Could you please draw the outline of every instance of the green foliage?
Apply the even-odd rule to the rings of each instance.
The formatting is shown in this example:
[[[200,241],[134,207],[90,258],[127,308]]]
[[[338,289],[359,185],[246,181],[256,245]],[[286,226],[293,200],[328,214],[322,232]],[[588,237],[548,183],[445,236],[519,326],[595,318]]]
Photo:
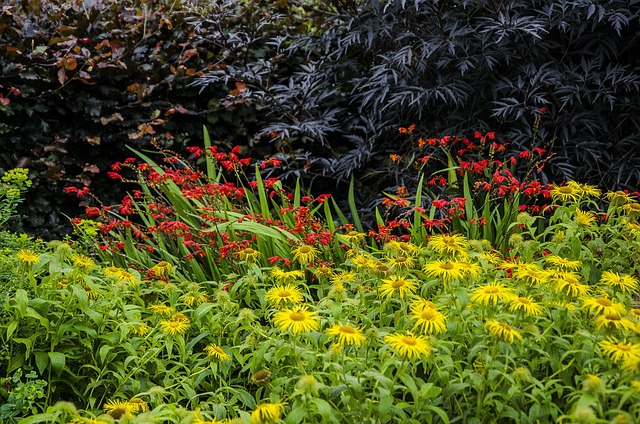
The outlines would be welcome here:
[[[38,412],[34,406],[36,402],[44,398],[44,389],[47,385],[46,381],[39,379],[37,375],[33,370],[24,376],[27,380],[26,383],[22,381],[22,369],[17,369],[8,383],[12,388],[8,397],[5,389],[0,389],[0,394],[5,398],[4,403],[0,408],[0,419],[4,420],[9,423],[15,422],[14,417],[32,412]]]
[[[16,208],[23,200],[24,194],[32,184],[28,177],[29,169],[17,168],[5,172],[0,180],[0,227],[2,227],[8,220],[14,216]]]

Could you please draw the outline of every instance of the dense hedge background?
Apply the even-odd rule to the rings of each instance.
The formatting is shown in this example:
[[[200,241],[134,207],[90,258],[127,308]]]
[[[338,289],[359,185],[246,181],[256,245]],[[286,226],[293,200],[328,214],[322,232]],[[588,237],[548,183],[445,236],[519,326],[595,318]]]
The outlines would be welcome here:
[[[363,208],[372,206],[382,190],[402,183],[402,177],[366,179],[387,165],[390,153],[409,154],[411,148],[398,133],[398,127],[417,123],[416,134],[423,136],[455,135],[475,130],[494,131],[516,151],[540,146],[555,153],[544,177],[548,180],[575,179],[607,187],[636,189],[640,184],[640,67],[637,54],[640,42],[640,0],[571,0],[459,1],[415,0],[336,0],[319,3],[310,0],[185,2],[164,0],[57,2],[31,1],[23,2],[5,1],[0,19],[0,95],[1,169],[29,165],[37,184],[23,210],[25,230],[54,237],[68,230],[63,214],[77,214],[75,201],[61,193],[64,185],[88,185],[105,200],[118,200],[123,193],[98,172],[128,155],[125,145],[142,148],[154,137],[166,146],[182,152],[187,144],[198,144],[203,123],[221,144],[248,146],[254,155],[271,155],[285,148],[283,176],[304,175],[315,182],[324,178],[323,190],[344,183],[352,174],[359,176]],[[534,120],[541,117],[534,141]]]

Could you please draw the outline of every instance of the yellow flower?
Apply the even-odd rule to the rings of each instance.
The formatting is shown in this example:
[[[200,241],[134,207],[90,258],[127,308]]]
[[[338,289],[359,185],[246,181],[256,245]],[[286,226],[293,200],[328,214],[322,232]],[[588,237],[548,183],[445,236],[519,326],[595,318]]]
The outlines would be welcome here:
[[[354,345],[359,348],[366,341],[366,337],[362,333],[362,327],[353,327],[347,324],[345,326],[340,323],[332,326],[325,330],[326,334],[332,337],[338,337],[338,342],[341,346]]]
[[[445,322],[446,322],[446,316],[434,308],[426,307],[424,303],[420,302],[412,305],[410,309],[410,315],[411,319],[415,320],[414,329],[419,328],[423,333],[434,334],[445,333],[447,329]]]
[[[555,255],[549,255],[545,257],[545,261],[563,270],[570,271],[574,271],[580,269],[581,265],[581,261],[577,260],[571,260]]]
[[[283,306],[284,304],[291,303],[299,303],[303,301],[303,297],[300,289],[292,285],[288,284],[274,287],[267,291],[265,296],[266,300],[277,307]]]
[[[254,262],[261,254],[260,252],[252,248],[248,247],[247,247],[235,253],[240,260],[243,260],[247,262]]]
[[[563,273],[561,277],[555,278],[555,290],[559,292],[565,292],[569,295],[580,297],[586,296],[588,294],[590,287],[581,283],[576,276],[569,273]]]
[[[429,240],[428,246],[439,254],[448,255],[455,257],[460,256],[467,256],[466,250],[469,249],[469,244],[465,236],[457,234],[450,235],[434,235]]]
[[[138,406],[134,404],[131,404],[127,401],[122,400],[118,399],[112,399],[103,405],[103,409],[111,416],[116,419],[120,419],[121,417],[125,417],[130,418],[134,414],[138,412]]]
[[[291,309],[288,309],[278,312],[274,315],[274,323],[283,331],[289,331],[293,334],[296,334],[313,331],[317,331],[320,327],[319,319],[316,311],[309,311],[306,306],[302,306]]]
[[[605,194],[605,197],[614,205],[621,205],[636,202],[636,198],[623,191],[610,191]]]
[[[489,320],[485,323],[485,327],[489,332],[493,336],[513,344],[514,339],[522,340],[521,334],[510,326],[505,323],[500,322],[492,319],[493,320]]]
[[[274,424],[280,420],[284,411],[284,407],[285,403],[265,403],[257,406],[255,410],[252,413],[250,419],[250,424]]]
[[[316,277],[321,278],[330,278],[335,274],[335,270],[332,268],[326,265],[323,265],[313,268],[313,272]]]
[[[387,258],[386,264],[393,270],[396,271],[403,270],[407,270],[415,265],[415,259],[410,257],[402,256],[398,256],[393,258]]]
[[[416,290],[417,286],[416,281],[395,276],[389,279],[383,279],[383,284],[380,286],[379,291],[382,296],[389,298],[395,294],[398,294],[400,298],[404,298],[405,295],[411,295]]]
[[[603,354],[607,356],[611,360],[615,362],[624,361],[630,359],[640,359],[640,343],[631,343],[624,341],[620,342],[614,339],[608,339],[600,341],[599,345],[602,350]]]
[[[423,268],[423,270],[427,276],[441,278],[446,283],[464,277],[468,272],[468,268],[461,262],[439,261],[426,264]]]
[[[607,298],[601,297],[603,298],[592,298],[586,299],[583,303],[583,308],[588,308],[590,313],[595,314],[613,314],[622,315],[626,314],[626,310],[625,306],[619,303],[616,303]]]
[[[400,333],[396,333],[385,336],[384,341],[399,355],[409,359],[422,356],[427,357],[431,354],[432,347],[424,336],[415,336],[411,333],[404,334]]]
[[[359,231],[352,230],[345,234],[337,234],[337,238],[344,240],[349,243],[358,243],[365,238],[365,233],[357,232]]]
[[[38,263],[40,260],[40,256],[33,251],[33,250],[28,249],[24,249],[19,251],[16,255],[16,258],[21,261],[19,262],[25,263],[29,265],[33,265]]]
[[[601,197],[601,190],[595,186],[586,184],[579,183],[575,181],[568,181],[566,185],[574,189],[578,192],[581,198],[588,197]]]
[[[620,274],[608,271],[602,273],[600,281],[605,284],[609,287],[613,289],[618,290],[624,293],[630,293],[638,289],[639,282],[635,277],[627,275],[620,275]]]
[[[111,266],[104,269],[104,275],[115,279],[121,281],[127,282],[136,285],[138,282],[137,278],[133,274],[126,270],[113,266]]]
[[[622,208],[624,212],[632,218],[637,218],[640,214],[640,203],[632,202],[633,203],[628,203],[623,206]]]
[[[640,357],[635,357],[630,357],[621,361],[620,368],[625,372],[636,375],[640,373]]]
[[[474,290],[470,298],[470,302],[479,303],[483,305],[496,304],[499,300],[503,300],[513,296],[512,290],[501,283],[495,282]]]
[[[173,314],[174,310],[172,307],[165,305],[157,304],[159,305],[151,305],[149,308],[154,314],[159,315],[170,316]]]
[[[577,188],[570,186],[571,185],[560,186],[553,184],[551,189],[550,194],[553,200],[559,200],[563,202],[575,202],[579,200],[581,196],[580,190]]]
[[[211,300],[209,296],[205,294],[197,293],[190,293],[192,294],[187,294],[179,298],[184,302],[184,303],[190,307],[192,307],[194,304],[198,306]]]
[[[78,254],[73,256],[72,259],[74,266],[78,267],[79,268],[87,270],[92,268],[95,266],[95,262],[90,257],[83,255]]]
[[[538,303],[534,302],[531,298],[527,297],[514,297],[509,300],[509,310],[513,312],[522,312],[529,316],[538,316],[544,314],[544,308]]]
[[[165,334],[170,335],[179,335],[183,334],[187,332],[190,326],[189,320],[181,319],[173,319],[169,320],[164,320],[159,323],[161,329]]]
[[[350,259],[350,263],[354,265],[358,270],[372,268],[375,266],[375,262],[369,255],[365,254],[359,254]]]
[[[212,343],[205,346],[204,351],[208,356],[216,359],[222,361],[231,359],[231,356],[224,351],[221,347],[217,345]]]
[[[141,323],[134,326],[133,331],[134,334],[142,337],[146,336],[150,331],[150,329],[148,325],[143,323]]]
[[[603,315],[599,315],[596,319],[596,329],[616,330],[625,329],[632,330],[634,327],[634,323],[630,320],[626,318],[622,317],[618,314],[614,313]]]
[[[304,278],[305,274],[302,270],[295,270],[285,271],[279,268],[275,267],[271,270],[271,275],[275,278],[277,282],[282,283],[288,283],[292,282],[296,280],[300,280]]]
[[[172,269],[172,264],[168,262],[164,261],[159,261],[155,266],[151,268],[155,275],[160,276],[165,276],[165,277],[169,275]]]
[[[592,227],[595,222],[596,218],[594,213],[587,211],[582,211],[578,209],[577,211],[576,209],[576,215],[574,218],[574,220],[578,225],[586,227]]]
[[[602,394],[606,389],[605,383],[599,376],[592,374],[588,374],[582,384],[582,387],[585,392],[593,394]]]
[[[71,424],[110,424],[108,421],[96,419],[95,418],[77,417],[79,418],[75,418],[70,421]]]
[[[150,410],[149,405],[148,403],[141,399],[136,397],[133,398],[129,400],[129,404],[133,409],[134,413],[141,412],[146,412]]]
[[[420,251],[419,247],[411,243],[398,241],[396,240],[391,240],[383,246],[383,250],[390,255],[395,256],[414,256]]]
[[[543,269],[537,265],[533,264],[522,264],[516,268],[515,272],[513,272],[513,277],[518,280],[524,281],[526,283],[530,285],[537,285],[541,284],[546,281],[546,275]]]
[[[311,263],[315,259],[319,252],[315,247],[307,245],[302,245],[292,250],[291,252],[294,256],[293,255],[293,259],[299,262],[300,264],[305,265]]]

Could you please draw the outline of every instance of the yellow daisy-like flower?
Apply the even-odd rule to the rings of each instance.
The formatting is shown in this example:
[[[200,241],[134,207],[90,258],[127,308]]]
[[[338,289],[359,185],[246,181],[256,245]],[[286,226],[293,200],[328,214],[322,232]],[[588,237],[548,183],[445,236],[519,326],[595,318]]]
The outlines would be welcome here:
[[[342,283],[342,284],[354,282],[357,278],[357,276],[355,272],[350,271],[348,272],[341,272],[333,275],[330,279],[331,282],[335,284]]]
[[[155,275],[161,276],[165,276],[165,277],[169,275],[172,269],[172,264],[168,262],[164,261],[161,261],[151,268]]]
[[[37,264],[40,260],[40,256],[33,251],[34,250],[26,249],[22,249],[16,254],[16,258],[22,263],[24,263],[28,265],[32,265]]]
[[[590,289],[590,287],[581,283],[576,276],[568,273],[564,273],[561,277],[555,278],[554,283],[555,281],[554,287],[557,292],[565,293],[572,296],[583,297],[587,295]]]
[[[522,340],[522,335],[516,330],[507,324],[491,319],[493,320],[489,320],[485,323],[485,327],[489,332],[493,336],[508,342],[512,344],[515,339]]]
[[[636,198],[633,196],[623,191],[610,191],[605,194],[605,197],[614,205],[621,205],[636,202]]]
[[[188,294],[181,297],[180,298],[184,303],[190,307],[194,307],[194,304],[198,306],[211,300],[211,299],[208,295],[200,293],[190,293],[192,294]]]
[[[255,410],[252,413],[250,419],[250,424],[274,424],[280,420],[284,411],[284,407],[285,403],[265,403],[257,406]]]
[[[149,306],[149,308],[154,314],[164,316],[170,316],[174,313],[174,309],[172,307],[165,305],[157,304],[159,305],[153,305]]]
[[[595,213],[587,211],[582,211],[578,209],[574,218],[574,220],[578,225],[586,227],[592,227],[596,220]]]
[[[574,189],[579,192],[581,198],[588,197],[601,197],[601,190],[595,186],[586,184],[579,183],[575,181],[568,181],[566,185]]]
[[[462,278],[468,273],[468,267],[461,262],[441,261],[436,261],[426,264],[423,268],[424,273],[431,277],[441,278],[445,283]]]
[[[403,270],[407,270],[411,268],[415,265],[415,259],[405,256],[398,256],[391,258],[387,258],[386,263],[392,270],[397,271]]]
[[[392,240],[383,245],[383,250],[390,256],[408,256],[412,257],[420,252],[420,248],[417,246],[411,243],[394,240]]]
[[[385,336],[384,342],[394,349],[397,354],[406,358],[410,359],[421,356],[428,357],[431,353],[432,346],[431,345],[424,336],[415,336],[411,333],[404,334],[400,333],[396,333]]]
[[[316,257],[319,253],[318,249],[312,246],[306,245],[302,245],[292,250],[291,252],[293,255],[293,259],[299,262],[300,264],[305,265],[311,263]]]
[[[353,345],[359,348],[366,341],[366,337],[362,333],[362,327],[353,327],[347,324],[345,325],[339,324],[333,325],[326,330],[325,329],[326,334],[332,337],[338,337],[338,343],[342,346]]]
[[[616,303],[609,299],[604,297],[599,298],[592,298],[586,299],[583,303],[583,308],[587,308],[591,314],[616,314],[621,316],[626,314],[626,309],[624,305],[619,303]]]
[[[628,216],[632,218],[636,218],[640,216],[640,203],[632,202],[633,203],[628,203],[624,205],[623,205],[622,209]]]
[[[607,356],[611,360],[615,362],[624,361],[630,359],[640,359],[640,343],[630,343],[625,340],[620,342],[615,339],[608,339],[600,341],[599,345],[602,350],[603,354]]]
[[[123,417],[131,417],[138,412],[138,405],[131,404],[127,401],[118,399],[112,399],[103,404],[103,409],[111,416],[116,419],[119,419]]]
[[[412,295],[417,288],[417,282],[413,280],[395,276],[389,279],[383,279],[383,284],[380,286],[379,291],[382,296],[389,298],[395,294],[398,294],[400,298],[404,298],[405,295]]]
[[[549,255],[545,257],[545,262],[546,262],[566,271],[575,271],[581,268],[581,261],[577,260],[571,260],[555,255]]]
[[[540,304],[535,302],[529,297],[515,297],[515,296],[509,299],[509,310],[513,312],[521,312],[529,316],[541,316],[544,312],[544,308]]]
[[[640,308],[633,308],[629,310],[629,315],[630,315],[640,321]]]
[[[581,197],[581,193],[579,189],[569,185],[559,186],[553,183],[550,193],[551,196],[554,201],[558,200],[564,202],[577,202]]]
[[[518,266],[512,275],[516,279],[524,282],[532,286],[539,285],[543,283],[547,280],[547,276],[542,268],[537,265],[533,264],[523,264],[522,266]]]
[[[163,320],[159,323],[161,331],[168,335],[180,335],[185,333],[189,330],[190,324],[189,319],[180,319]]]
[[[438,334],[446,332],[447,329],[446,324],[446,316],[434,308],[429,307],[425,307],[424,303],[420,302],[421,303],[414,303],[410,309],[410,315],[411,319],[415,320],[414,329],[418,329],[427,334]]]
[[[305,275],[304,271],[300,270],[293,270],[285,271],[279,268],[275,267],[271,269],[271,274],[277,282],[282,283],[290,283],[294,281],[304,279]]]
[[[72,258],[73,264],[77,267],[86,270],[88,270],[95,267],[95,262],[90,257],[83,255],[74,255]]]
[[[292,309],[288,309],[278,312],[274,315],[274,323],[283,331],[288,331],[295,335],[296,334],[319,330],[320,326],[318,315],[316,311],[309,311],[306,306],[301,306]]]
[[[135,335],[143,337],[149,334],[150,330],[149,326],[147,324],[141,323],[140,324],[134,325],[133,332]]]
[[[428,246],[439,254],[448,255],[455,257],[462,257],[467,256],[466,250],[469,249],[469,244],[467,239],[465,236],[457,234],[453,234],[451,235],[434,235],[429,240]]]
[[[349,262],[353,265],[359,270],[366,269],[370,269],[375,266],[375,262],[369,255],[365,254],[359,254],[351,258]]]
[[[237,252],[236,255],[240,260],[243,260],[247,262],[253,262],[257,260],[257,258],[261,256],[260,252],[250,247],[247,247]]]
[[[352,230],[345,234],[337,234],[338,239],[344,240],[348,243],[356,243],[356,244],[363,240],[366,235],[365,233],[357,232],[359,231]]]
[[[129,405],[133,408],[134,412],[138,413],[139,412],[146,412],[150,410],[149,404],[145,401],[139,398],[135,397],[129,400]]]
[[[616,330],[625,329],[632,330],[635,326],[633,322],[627,318],[623,317],[616,313],[612,313],[604,315],[599,315],[596,319],[596,329]]]
[[[600,282],[605,284],[612,289],[620,291],[624,293],[630,293],[638,289],[639,284],[637,279],[635,277],[627,275],[620,275],[620,274],[608,271],[603,272],[601,277]]]
[[[127,282],[134,285],[138,284],[138,279],[134,275],[128,271],[117,267],[111,266],[104,269],[104,275],[115,279],[121,281]]]
[[[227,353],[219,346],[215,344],[212,343],[205,346],[204,351],[208,356],[216,359],[222,361],[231,359],[231,356]]]
[[[266,300],[275,306],[278,307],[282,306],[288,303],[299,303],[303,301],[303,296],[301,290],[293,285],[288,284],[274,287],[267,291],[265,298]]]
[[[628,373],[631,374],[640,374],[640,357],[631,357],[626,359],[625,359],[621,362],[620,367],[623,371]]]
[[[314,268],[313,269],[313,273],[316,277],[321,278],[330,278],[334,276],[335,274],[335,270],[329,266],[325,265],[321,265]]]
[[[479,303],[486,306],[490,304],[495,304],[499,301],[513,297],[512,289],[498,282],[494,282],[474,290],[470,298],[470,302]]]

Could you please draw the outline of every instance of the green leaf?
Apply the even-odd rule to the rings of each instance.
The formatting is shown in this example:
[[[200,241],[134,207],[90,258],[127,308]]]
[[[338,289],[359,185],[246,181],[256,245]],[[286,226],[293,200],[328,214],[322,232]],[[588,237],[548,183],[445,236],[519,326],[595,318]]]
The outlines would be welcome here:
[[[353,174],[350,181],[348,196],[348,201],[349,207],[352,217],[353,223],[358,232],[362,232],[364,231],[361,223],[359,217],[357,208],[355,203],[354,188],[354,179]]]
[[[54,371],[57,376],[61,376],[60,375],[64,369],[65,365],[66,359],[64,354],[59,352],[49,352],[48,354],[52,370]]]
[[[35,356],[36,366],[40,375],[44,375],[44,373],[46,370],[49,363],[49,357],[47,353],[48,352],[35,352],[34,354]]]

